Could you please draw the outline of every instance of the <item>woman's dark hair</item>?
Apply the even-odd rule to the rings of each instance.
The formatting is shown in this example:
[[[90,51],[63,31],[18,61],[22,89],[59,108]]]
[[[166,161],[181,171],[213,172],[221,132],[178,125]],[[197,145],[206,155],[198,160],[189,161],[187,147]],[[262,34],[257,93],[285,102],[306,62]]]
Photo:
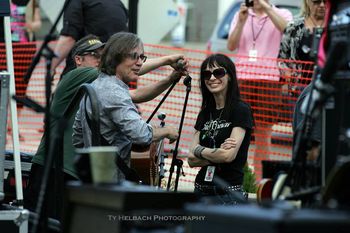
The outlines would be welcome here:
[[[132,33],[124,32],[118,32],[110,37],[106,44],[102,53],[99,69],[102,72],[109,75],[116,75],[116,68],[125,58],[131,51],[140,46],[143,46],[141,39],[136,35]]]
[[[203,61],[200,68],[200,88],[202,95],[202,103],[201,110],[204,111],[206,110],[209,111],[216,108],[215,100],[213,94],[210,92],[205,84],[205,81],[203,77],[203,71],[207,70],[207,68],[217,67],[216,66],[225,68],[226,72],[229,77],[226,96],[224,112],[223,111],[224,116],[228,116],[232,108],[228,107],[233,105],[231,104],[240,100],[240,95],[236,73],[236,68],[233,62],[230,58],[225,55],[221,54],[212,54]]]

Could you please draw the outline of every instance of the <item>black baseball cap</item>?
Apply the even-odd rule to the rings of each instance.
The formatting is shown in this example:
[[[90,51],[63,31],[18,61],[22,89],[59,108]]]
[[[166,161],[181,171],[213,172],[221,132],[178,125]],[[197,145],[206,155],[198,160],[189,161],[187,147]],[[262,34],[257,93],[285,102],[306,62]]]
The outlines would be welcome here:
[[[99,39],[93,38],[94,39],[89,39],[85,41],[81,44],[76,47],[72,52],[72,56],[81,55],[87,52],[90,52],[103,47],[105,44],[106,43],[102,43]]]

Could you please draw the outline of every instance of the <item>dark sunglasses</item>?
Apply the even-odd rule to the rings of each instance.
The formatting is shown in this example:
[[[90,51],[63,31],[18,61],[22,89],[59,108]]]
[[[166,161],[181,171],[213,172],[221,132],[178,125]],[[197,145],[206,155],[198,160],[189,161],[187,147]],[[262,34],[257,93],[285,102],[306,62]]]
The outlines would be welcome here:
[[[146,57],[144,54],[139,54],[136,52],[128,54],[127,55],[128,57],[134,60],[139,60],[141,57],[141,59],[144,63],[147,59],[147,55]]]
[[[202,76],[204,80],[209,80],[213,74],[216,79],[218,79],[222,78],[226,75],[226,71],[225,69],[221,67],[222,68],[217,68],[212,71],[208,70],[204,70],[202,73]]]
[[[82,54],[81,55],[81,56],[85,56],[88,55],[92,56],[97,59],[100,59],[102,54],[94,51],[90,52],[86,52]]]
[[[324,3],[325,5],[326,1],[324,0],[311,0],[311,2],[315,5],[321,5],[319,4]]]

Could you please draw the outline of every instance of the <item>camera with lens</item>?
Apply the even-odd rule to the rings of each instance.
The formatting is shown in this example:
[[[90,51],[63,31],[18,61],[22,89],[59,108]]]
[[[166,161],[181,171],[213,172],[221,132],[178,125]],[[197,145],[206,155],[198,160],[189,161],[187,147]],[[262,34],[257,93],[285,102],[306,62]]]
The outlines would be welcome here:
[[[252,0],[245,0],[245,3],[246,7],[253,7],[254,5],[254,1]]]

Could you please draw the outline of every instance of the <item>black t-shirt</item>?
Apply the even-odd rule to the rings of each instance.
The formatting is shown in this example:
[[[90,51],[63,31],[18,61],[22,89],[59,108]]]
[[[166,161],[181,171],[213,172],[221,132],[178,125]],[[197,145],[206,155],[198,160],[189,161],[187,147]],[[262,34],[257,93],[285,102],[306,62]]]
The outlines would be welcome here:
[[[251,137],[251,133],[254,123],[251,109],[249,105],[241,101],[239,101],[232,105],[230,116],[224,116],[223,109],[204,110],[199,113],[195,126],[196,130],[200,131],[200,145],[210,148],[220,148],[220,145],[224,142],[226,138],[229,138],[234,127],[240,127],[246,130],[245,136],[240,147],[236,157],[232,162],[228,163],[213,164],[215,167],[215,171],[214,176],[217,176],[223,179],[231,185],[241,185],[243,182],[243,168],[247,160],[247,155]],[[211,182],[203,181],[207,170],[207,166],[201,168],[198,174],[197,174],[195,182],[202,185],[215,185]]]
[[[122,31],[128,31],[127,25],[128,19],[128,11],[120,0],[72,0],[64,13],[63,23],[63,27],[61,31],[61,35],[73,37],[76,41],[89,34],[92,34],[98,36],[102,42],[106,42],[112,34]],[[66,66],[62,74],[62,75],[76,67],[75,66],[70,54],[69,54],[66,61]]]
[[[297,51],[297,56],[299,59],[299,60],[308,62],[309,61],[313,62],[314,60],[311,55],[312,51],[308,51],[308,49],[306,48],[312,49],[313,45],[312,46],[313,41],[313,37],[314,35],[308,29],[307,32],[304,33],[302,39],[301,37],[300,46],[297,48],[296,53]],[[311,78],[312,76],[312,71],[314,67],[313,65],[305,65],[307,64],[303,65],[303,69],[302,74],[301,73],[302,78]],[[309,83],[309,81],[307,81],[301,80],[302,83]]]
[[[313,61],[312,57],[310,55],[311,51],[309,51],[305,48],[307,48],[311,49],[312,45],[313,35],[308,29],[303,35],[300,42],[300,46],[298,47],[296,51],[297,53],[297,57],[302,61]]]

